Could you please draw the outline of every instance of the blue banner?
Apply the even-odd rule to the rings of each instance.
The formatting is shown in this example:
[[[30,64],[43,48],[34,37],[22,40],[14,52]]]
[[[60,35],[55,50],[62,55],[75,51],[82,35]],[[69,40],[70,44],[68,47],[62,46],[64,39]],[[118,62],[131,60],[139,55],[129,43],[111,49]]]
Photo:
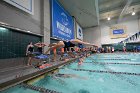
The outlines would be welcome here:
[[[81,40],[83,40],[83,31],[79,24],[76,22],[77,33],[76,36],[78,37],[75,37]]]
[[[113,34],[124,34],[124,30],[122,29],[115,29],[117,30],[113,30]]]
[[[65,11],[63,7],[59,4],[57,0],[51,0],[52,8],[52,37],[53,37],[64,40],[69,40],[74,39],[74,24],[73,19],[67,11]]]

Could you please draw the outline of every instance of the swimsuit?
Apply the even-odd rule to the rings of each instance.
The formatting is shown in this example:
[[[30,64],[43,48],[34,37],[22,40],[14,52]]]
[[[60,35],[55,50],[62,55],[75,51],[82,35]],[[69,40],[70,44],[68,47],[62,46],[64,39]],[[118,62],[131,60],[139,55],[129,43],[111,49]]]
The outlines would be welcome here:
[[[84,48],[83,44],[80,44],[79,42],[78,47],[82,49],[83,48]]]
[[[27,55],[31,57],[32,55],[33,57],[33,53],[34,47],[31,47],[31,45],[28,49]]]
[[[42,54],[42,47],[38,47],[37,50],[38,52]]]
[[[64,46],[65,44],[64,49],[64,51],[69,51],[70,46],[71,47],[74,47],[76,45],[70,42],[71,41],[65,42],[64,40]]]
[[[33,52],[33,48],[35,48],[30,46],[28,49],[28,52]]]

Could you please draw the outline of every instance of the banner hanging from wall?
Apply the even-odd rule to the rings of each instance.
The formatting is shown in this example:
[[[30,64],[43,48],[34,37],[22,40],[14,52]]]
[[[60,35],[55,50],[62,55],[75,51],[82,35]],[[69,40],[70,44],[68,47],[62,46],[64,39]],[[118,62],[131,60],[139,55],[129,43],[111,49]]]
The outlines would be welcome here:
[[[24,11],[33,15],[34,13],[34,0],[3,0],[6,2]]]
[[[76,22],[76,38],[82,40],[83,40],[83,31],[79,24]]]
[[[52,10],[52,37],[57,38],[63,40],[69,40],[74,39],[74,24],[73,19],[69,13],[61,6],[57,0],[51,0]]]
[[[124,38],[126,38],[128,36],[127,33],[127,29],[125,25],[115,25],[111,27],[110,28],[110,35],[111,39]]]

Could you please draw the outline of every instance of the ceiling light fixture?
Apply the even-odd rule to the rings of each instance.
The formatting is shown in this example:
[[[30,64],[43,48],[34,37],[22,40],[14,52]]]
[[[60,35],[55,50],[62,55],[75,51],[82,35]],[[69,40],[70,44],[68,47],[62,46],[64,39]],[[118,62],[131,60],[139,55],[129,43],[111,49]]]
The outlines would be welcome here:
[[[107,20],[109,21],[111,19],[108,13],[108,17]]]
[[[110,17],[108,17],[107,20],[110,20]]]
[[[133,9],[132,15],[135,15],[134,8]]]

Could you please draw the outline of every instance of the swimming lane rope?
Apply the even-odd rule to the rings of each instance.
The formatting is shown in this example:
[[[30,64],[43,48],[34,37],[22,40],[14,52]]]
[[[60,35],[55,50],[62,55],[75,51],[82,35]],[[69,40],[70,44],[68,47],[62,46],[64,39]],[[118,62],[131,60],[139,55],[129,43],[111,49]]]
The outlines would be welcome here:
[[[120,74],[131,75],[140,76],[140,73],[134,73],[124,72],[120,72],[108,71],[96,70],[92,70],[80,69],[73,69],[71,70],[79,71],[83,71],[92,72],[101,73],[105,73],[116,74]]]
[[[36,86],[23,83],[20,85],[25,88],[28,88],[33,90],[38,91],[41,93],[62,93],[60,92],[56,92],[58,91],[51,90],[44,88]]]
[[[82,63],[87,63],[100,64],[121,64],[134,65],[140,65],[140,64],[136,63],[126,63],[122,62],[122,63],[117,62],[119,63],[114,62],[116,63],[112,62],[84,62]]]
[[[92,58],[88,58],[86,59],[98,60],[130,60],[131,62],[131,59],[121,58],[96,58],[98,59]]]

